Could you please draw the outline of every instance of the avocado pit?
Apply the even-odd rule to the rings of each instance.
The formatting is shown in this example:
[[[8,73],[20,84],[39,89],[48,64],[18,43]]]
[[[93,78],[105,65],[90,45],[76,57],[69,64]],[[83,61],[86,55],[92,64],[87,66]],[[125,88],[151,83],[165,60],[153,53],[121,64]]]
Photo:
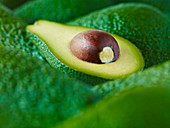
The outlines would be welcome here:
[[[111,35],[106,32],[99,30],[87,30],[89,31],[85,31],[78,34],[72,39],[70,45],[70,49],[73,55],[78,58],[84,61],[100,64],[110,63],[116,61],[119,57],[120,52],[118,44],[116,40]]]

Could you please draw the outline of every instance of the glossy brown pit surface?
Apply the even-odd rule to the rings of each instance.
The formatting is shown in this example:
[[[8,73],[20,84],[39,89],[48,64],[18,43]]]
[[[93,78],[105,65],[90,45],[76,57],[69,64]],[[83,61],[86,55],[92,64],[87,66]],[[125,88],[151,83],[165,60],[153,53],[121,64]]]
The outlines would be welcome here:
[[[116,61],[119,57],[119,47],[116,40],[109,34],[103,31],[97,30],[89,30],[78,34],[71,40],[70,47],[71,51],[73,54],[75,56],[80,59],[88,62],[100,64],[104,63],[108,63]]]

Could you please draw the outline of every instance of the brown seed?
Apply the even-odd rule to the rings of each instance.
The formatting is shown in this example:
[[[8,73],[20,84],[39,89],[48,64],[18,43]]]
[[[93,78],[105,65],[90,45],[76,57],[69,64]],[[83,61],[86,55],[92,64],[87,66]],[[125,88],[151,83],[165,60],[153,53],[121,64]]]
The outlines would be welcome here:
[[[89,30],[80,33],[74,37],[71,41],[70,46],[71,51],[73,54],[75,56],[80,59],[88,62],[100,64],[104,63],[108,63],[116,61],[119,57],[119,47],[116,40],[109,34],[106,32],[98,30]]]

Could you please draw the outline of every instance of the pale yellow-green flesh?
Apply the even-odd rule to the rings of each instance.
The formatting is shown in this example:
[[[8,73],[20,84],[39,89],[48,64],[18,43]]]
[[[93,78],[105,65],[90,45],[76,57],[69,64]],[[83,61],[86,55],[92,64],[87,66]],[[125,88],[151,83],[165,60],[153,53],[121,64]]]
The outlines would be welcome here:
[[[79,33],[88,30],[94,30],[94,28],[83,27],[79,26],[75,26],[65,25],[53,22],[43,20],[39,20],[33,25],[31,25],[27,26],[27,30],[35,34],[41,39],[45,42],[48,47],[55,56],[57,58],[63,63],[73,69],[90,75],[101,77],[107,79],[113,79],[122,78],[128,75],[138,71],[142,69],[144,65],[144,61],[141,53],[138,49],[137,47],[127,40],[117,35],[109,33],[116,39],[120,49],[120,55],[119,59],[115,62],[106,64],[96,64],[83,61],[75,57],[71,52],[70,47],[69,49],[70,43],[70,42],[73,38],[75,36]]]

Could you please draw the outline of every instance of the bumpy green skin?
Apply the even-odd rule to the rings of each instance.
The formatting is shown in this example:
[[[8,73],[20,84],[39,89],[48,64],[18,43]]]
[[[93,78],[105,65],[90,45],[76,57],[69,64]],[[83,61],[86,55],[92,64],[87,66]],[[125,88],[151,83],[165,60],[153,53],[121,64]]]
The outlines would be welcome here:
[[[144,4],[138,4],[131,3],[127,4],[121,4],[97,11],[68,23],[68,24],[92,27],[104,30],[121,36],[129,40],[137,46],[141,51],[144,57],[145,63],[145,68],[149,67],[153,65],[158,64],[165,61],[170,59],[170,55],[169,51],[170,47],[169,42],[169,33],[168,29],[170,28],[170,20],[165,15],[155,8],[152,7]]]
[[[27,1],[29,0],[0,0],[0,4],[1,3],[12,9],[13,9]]]
[[[157,87],[153,87],[151,88],[141,88],[133,89],[119,93],[117,96],[111,96],[105,99],[99,103],[87,109],[80,114],[80,115],[70,119],[62,124],[56,127],[57,128],[159,128],[163,127],[167,128],[170,127],[170,114],[169,116],[170,110],[170,90],[165,88]]]
[[[79,112],[81,108],[97,100],[99,95],[89,86],[81,82],[72,80],[65,75],[53,69],[46,63],[19,50],[5,47],[0,47],[0,109],[0,124],[1,128],[48,128],[69,117]]]
[[[91,85],[94,85],[106,82],[107,80],[108,82],[108,80],[101,78],[85,74],[81,72],[77,71],[76,71],[73,69],[72,69],[61,62],[57,59],[49,49],[45,42],[40,39],[39,37],[32,33],[28,31],[27,30],[27,34],[29,38],[29,40],[30,40],[37,46],[44,55],[49,64],[54,68],[57,69],[66,74],[70,77],[76,80],[79,80]]]
[[[142,3],[144,3],[149,4],[154,6],[158,8],[163,12],[165,12],[163,13],[170,17],[170,1],[168,0],[113,0],[116,4],[124,2],[123,3],[127,2],[125,3],[129,2]]]
[[[45,60],[44,56],[43,56],[39,50],[28,38],[26,34],[25,29],[26,24],[18,18],[14,17],[11,11],[7,8],[1,4],[0,5],[0,46],[9,46],[13,48],[17,48],[21,49],[26,52],[29,53],[34,56],[43,60]]]
[[[103,95],[108,95],[110,93],[115,93],[126,89],[140,87],[140,86],[149,87],[156,86],[158,84],[164,87],[170,88],[170,61],[168,61],[161,64],[147,69],[142,72],[134,74],[130,76],[125,79],[113,81],[103,83],[103,84],[98,85],[94,86],[101,91]],[[138,86],[133,86],[136,85]]]
[[[32,1],[27,3],[15,10],[15,15],[20,17],[24,20],[29,23],[32,23],[39,19],[43,19],[55,21],[63,23],[74,18],[78,17],[93,11],[99,9],[112,5],[112,0],[35,0],[37,1]]]

